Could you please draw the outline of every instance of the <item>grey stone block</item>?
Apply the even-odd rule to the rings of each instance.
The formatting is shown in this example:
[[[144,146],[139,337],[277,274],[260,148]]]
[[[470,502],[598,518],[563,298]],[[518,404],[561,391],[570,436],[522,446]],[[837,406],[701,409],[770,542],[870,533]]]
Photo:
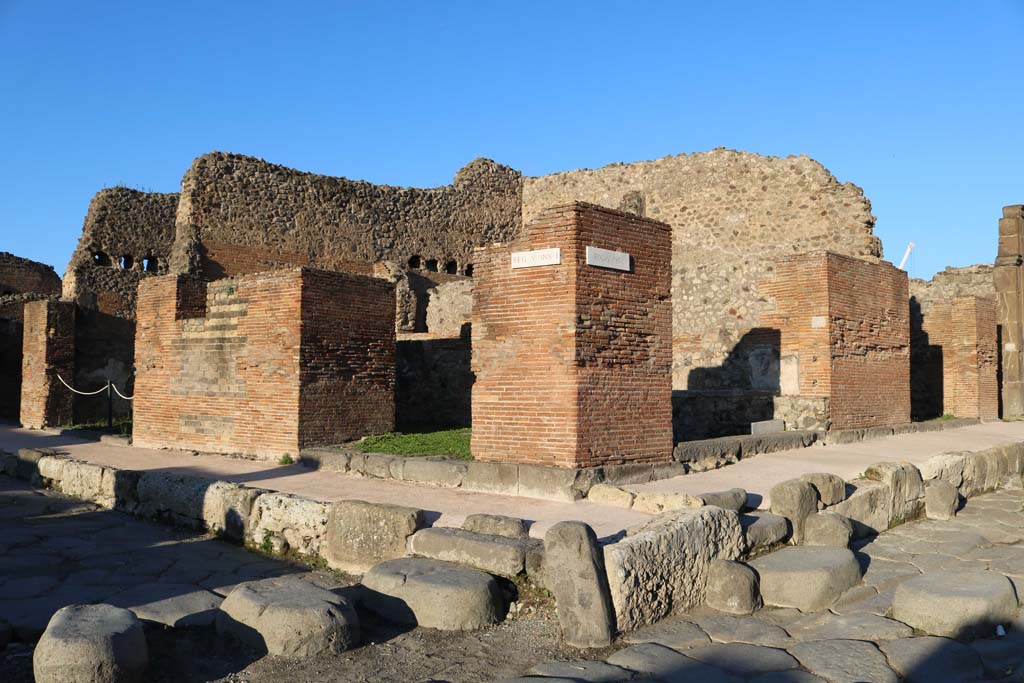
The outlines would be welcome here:
[[[141,624],[130,611],[102,604],[96,605],[74,605],[62,608],[55,613],[37,644],[33,656],[33,672],[37,683],[133,683],[142,681],[148,662],[148,648]]]
[[[846,498],[846,484],[844,480],[835,474],[825,473],[809,473],[801,476],[801,479],[812,484],[818,493],[820,501],[826,506],[833,505],[840,502]]]
[[[790,528],[788,520],[784,516],[759,511],[741,515],[739,519],[745,535],[747,553],[754,553],[760,550],[771,547],[784,541],[790,534]]]
[[[864,437],[864,429],[846,429],[844,430],[832,430],[828,432],[826,439],[826,443],[839,445],[840,444],[854,443],[862,441]]]
[[[520,518],[499,515],[485,514],[471,514],[465,519],[462,526],[463,530],[475,533],[498,536],[502,536],[515,539],[525,539],[529,537],[526,521]]]
[[[418,558],[407,558],[386,561],[370,569],[363,578],[365,589],[362,605],[388,620],[443,630],[468,630],[482,628],[500,621],[504,616],[505,608],[496,580],[484,572],[444,562]]]
[[[628,508],[632,507],[636,494],[632,492],[610,484],[602,483],[591,487],[586,499],[597,504],[609,505],[617,507]]]
[[[794,542],[799,543],[803,542],[803,529],[806,518],[817,511],[818,497],[817,491],[811,483],[798,479],[791,479],[775,485],[770,492],[770,509],[772,513],[786,517],[790,522],[792,529],[792,535]]]
[[[735,488],[725,491],[703,493],[698,496],[706,505],[713,505],[725,509],[736,511],[740,511],[746,507],[748,495],[746,490],[739,488]]]
[[[392,472],[393,468],[400,471],[405,460],[402,456],[377,453],[367,453],[365,455],[362,473],[365,476],[382,479],[393,479]]]
[[[955,516],[959,503],[959,495],[955,486],[944,479],[930,479],[925,484],[925,511],[927,519],[940,520],[949,520]]]
[[[512,463],[503,463],[476,461],[468,462],[466,473],[461,487],[468,490],[506,495],[519,495],[519,465]]]
[[[407,551],[408,538],[425,525],[424,512],[419,509],[395,505],[371,503],[357,500],[349,500],[332,503],[329,508],[323,555],[329,566],[342,571],[360,574],[382,561],[404,557]]]
[[[741,454],[741,442],[740,437],[723,437],[719,438],[681,442],[675,445],[673,456],[677,462],[684,463],[716,458],[721,458],[734,461],[739,459]]]
[[[17,458],[18,460],[16,474],[17,478],[34,483],[38,473],[38,469],[37,464],[42,457],[50,455],[60,455],[55,452],[43,449],[27,448],[22,448],[17,451]]]
[[[840,514],[850,519],[854,526],[854,537],[861,538],[880,533],[888,529],[892,515],[891,507],[893,495],[888,486],[877,481],[863,480],[854,480],[848,484],[847,499],[831,507],[830,511]]]
[[[325,449],[309,449],[301,452],[299,459],[299,464],[310,468],[333,472],[344,473],[348,473],[351,455],[347,452]]]
[[[806,547],[788,547],[754,560],[750,563],[759,576],[762,597],[766,605],[795,608],[804,611],[816,611],[828,608],[847,590],[857,584],[861,578],[860,566],[852,552],[844,548]]]
[[[807,670],[833,683],[851,683],[863,681],[874,683],[901,683],[899,676],[889,668],[886,658],[873,643],[856,640],[820,640],[800,642],[788,650]]]
[[[134,586],[109,598],[108,602],[112,605],[130,610],[141,620],[173,627],[208,626],[213,624],[218,609],[222,601],[221,596],[191,584],[165,583],[148,583]]]
[[[995,572],[975,570],[971,571],[945,571],[925,574],[900,583],[896,589],[892,610],[892,617],[928,634],[956,638],[964,638],[991,635],[997,625],[1006,624],[1013,620],[1018,607],[1016,593],[1009,579]]]
[[[408,538],[408,549],[411,554],[431,559],[461,564],[494,574],[513,578],[525,570],[526,551],[526,540],[475,533],[458,529],[433,527],[420,530]]]
[[[777,433],[785,431],[785,422],[781,419],[773,419],[750,423],[750,435],[759,435]]]
[[[601,482],[603,475],[598,469],[563,468],[532,465],[519,465],[519,496],[568,501],[578,500],[586,496],[592,486]]]
[[[932,683],[936,681],[952,682],[961,681],[975,681],[981,679],[984,672],[981,659],[971,647],[946,638],[925,636],[914,638],[906,638],[879,643],[879,647],[886,655],[891,666],[909,683]]]
[[[401,477],[407,481],[433,484],[446,487],[458,487],[462,485],[468,469],[467,463],[432,457],[411,457],[406,459]]]
[[[809,516],[805,521],[803,542],[807,545],[814,546],[826,546],[847,548],[853,536],[853,525],[850,520],[836,513],[828,511],[823,511]]]
[[[290,657],[310,657],[327,654],[337,654],[358,645],[360,638],[360,623],[355,610],[347,599],[298,577],[282,577],[241,584],[229,593],[222,605],[216,621],[217,632],[272,655]]]
[[[751,614],[762,606],[758,577],[750,567],[739,562],[717,559],[710,564],[708,575],[707,594],[706,604],[713,609],[730,614]]]
[[[545,561],[550,569],[547,579],[548,589],[554,594],[557,614],[563,638],[569,646],[584,648],[606,647],[611,644],[615,631],[614,618],[601,551],[592,529],[583,522],[558,522],[546,532],[544,543]]]
[[[889,506],[890,513],[889,528],[917,518],[924,512],[924,486],[920,471],[910,463],[900,462],[873,463],[865,472],[865,478],[886,485],[892,495]]]

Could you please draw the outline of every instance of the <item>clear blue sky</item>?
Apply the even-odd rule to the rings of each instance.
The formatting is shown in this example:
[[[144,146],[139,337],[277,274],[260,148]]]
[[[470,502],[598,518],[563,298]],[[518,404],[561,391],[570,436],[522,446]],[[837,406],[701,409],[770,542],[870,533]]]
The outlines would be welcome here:
[[[92,194],[104,186],[122,184],[157,191],[175,191],[192,158],[215,149],[249,154],[301,169],[391,184],[429,186],[448,183],[456,170],[476,156],[487,156],[531,175],[724,147],[775,155],[805,153],[823,162],[840,180],[860,184],[872,201],[888,259],[898,261],[908,240],[919,244],[910,275],[927,277],[943,267],[993,260],[1001,205],[1024,202],[1024,0],[897,2],[461,2],[97,2],[0,0],[0,249],[50,263],[63,273]]]

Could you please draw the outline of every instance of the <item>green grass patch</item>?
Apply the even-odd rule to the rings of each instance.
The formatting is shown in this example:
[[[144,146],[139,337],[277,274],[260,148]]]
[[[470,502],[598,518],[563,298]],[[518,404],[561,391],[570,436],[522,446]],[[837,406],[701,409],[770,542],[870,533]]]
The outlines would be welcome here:
[[[122,417],[113,419],[113,430],[108,430],[106,420],[73,424],[63,428],[67,429],[72,429],[99,432],[125,436],[130,436],[132,432],[132,417]]]
[[[386,453],[411,457],[441,455],[457,460],[473,460],[470,449],[470,428],[464,428],[416,433],[391,433],[367,437],[353,445],[362,452]]]

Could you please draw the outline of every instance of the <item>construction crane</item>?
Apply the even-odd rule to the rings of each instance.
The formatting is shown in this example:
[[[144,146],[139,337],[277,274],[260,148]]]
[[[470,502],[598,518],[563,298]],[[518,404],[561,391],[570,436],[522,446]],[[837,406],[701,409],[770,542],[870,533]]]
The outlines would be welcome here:
[[[912,251],[916,245],[912,242],[910,242],[907,248],[899,265],[899,269],[905,270],[905,265]]]

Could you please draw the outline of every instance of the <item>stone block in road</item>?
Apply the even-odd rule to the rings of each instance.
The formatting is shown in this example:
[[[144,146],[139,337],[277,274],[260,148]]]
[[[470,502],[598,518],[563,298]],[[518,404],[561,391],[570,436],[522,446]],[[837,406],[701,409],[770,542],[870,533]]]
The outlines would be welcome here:
[[[358,644],[360,639],[360,625],[356,612],[346,599],[296,576],[268,579],[239,585],[224,600],[216,622],[217,631],[252,647],[278,656],[301,657],[340,653]]]
[[[360,574],[382,561],[406,556],[408,538],[425,525],[424,511],[414,508],[395,505],[371,503],[358,500],[347,500],[330,504],[323,553],[329,567],[343,571]]]
[[[766,605],[795,608],[804,611],[817,611],[827,609],[847,590],[859,583],[861,576],[860,567],[853,553],[845,548],[803,546],[785,548],[752,561],[751,565],[759,576],[762,597]]]
[[[141,683],[148,661],[148,648],[141,623],[130,611],[103,604],[95,605],[73,605],[62,608],[54,614],[35,648],[33,655],[33,673],[37,683]]]
[[[739,562],[717,559],[710,564],[708,575],[707,596],[706,602],[708,606],[719,611],[731,614],[750,614],[762,606],[758,578],[755,572],[748,566]]]
[[[427,558],[466,565],[490,573],[512,578],[524,571],[527,551],[527,540],[471,532],[460,529],[437,527],[431,527],[417,532],[408,539],[408,547],[410,554]]]
[[[946,571],[927,573],[903,582],[896,588],[892,611],[892,617],[930,635],[960,638],[992,636],[997,625],[1005,625],[1013,620],[1018,608],[1017,596],[1009,578],[995,572],[976,570],[972,571]]]
[[[554,594],[557,614],[563,638],[570,646],[584,648],[606,647],[612,643],[615,631],[614,615],[608,588],[602,553],[593,530],[582,522],[566,521],[554,524],[545,534],[545,561],[550,570],[546,576],[547,588]]]
[[[420,558],[406,558],[386,561],[371,568],[363,577],[363,585],[367,589],[361,604],[387,620],[442,630],[469,630],[482,628],[500,621],[504,616],[506,608],[496,580],[487,573],[446,562]]]

